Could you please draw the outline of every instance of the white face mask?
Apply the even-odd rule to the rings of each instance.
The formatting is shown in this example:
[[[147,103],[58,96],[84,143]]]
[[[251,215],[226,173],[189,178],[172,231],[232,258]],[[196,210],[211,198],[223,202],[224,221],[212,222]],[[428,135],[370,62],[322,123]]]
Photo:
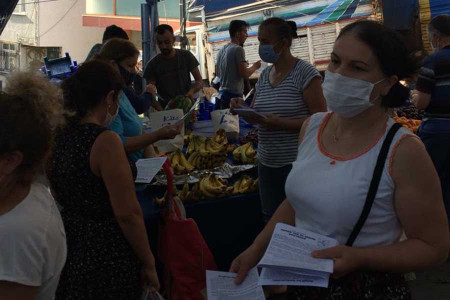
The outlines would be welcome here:
[[[341,75],[341,74],[325,71],[325,79],[322,85],[323,91],[329,110],[334,112],[340,116],[346,118],[352,118],[363,112],[374,105],[370,100],[370,96],[375,85],[385,80],[385,79],[373,83]]]
[[[106,127],[107,127],[112,124],[119,111],[119,105],[118,105],[116,110],[114,114],[112,116],[109,111],[110,106],[108,106],[106,117],[103,123],[103,126]]]

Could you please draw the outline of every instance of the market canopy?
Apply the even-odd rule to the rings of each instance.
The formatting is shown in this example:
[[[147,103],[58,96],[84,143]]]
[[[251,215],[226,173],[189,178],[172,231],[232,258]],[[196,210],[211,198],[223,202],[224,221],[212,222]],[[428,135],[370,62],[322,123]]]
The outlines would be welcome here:
[[[0,34],[1,34],[7,23],[16,6],[18,2],[18,0],[1,0],[0,3]]]

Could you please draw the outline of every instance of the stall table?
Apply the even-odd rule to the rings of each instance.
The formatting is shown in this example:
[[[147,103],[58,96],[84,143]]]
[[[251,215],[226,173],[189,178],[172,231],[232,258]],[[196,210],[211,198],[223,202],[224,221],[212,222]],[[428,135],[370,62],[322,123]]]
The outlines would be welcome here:
[[[260,201],[258,192],[250,194],[240,195],[208,200],[203,200],[197,203],[185,204],[186,216],[195,220],[200,230],[215,258],[217,264],[220,270],[228,271],[233,259],[250,245],[263,227],[263,218],[262,218]],[[137,196],[142,209],[146,226],[149,236],[151,246],[154,253],[156,253],[158,237],[158,225],[160,221],[160,208],[153,202],[153,198],[161,196],[165,190],[166,186],[147,186],[146,188],[137,191]],[[211,120],[206,121],[199,121],[194,124],[193,133],[197,135],[212,136],[213,130]],[[253,127],[241,122],[241,132],[240,136],[245,136]],[[247,173],[251,176],[256,177],[257,172],[256,168]],[[234,177],[241,177],[240,173]]]

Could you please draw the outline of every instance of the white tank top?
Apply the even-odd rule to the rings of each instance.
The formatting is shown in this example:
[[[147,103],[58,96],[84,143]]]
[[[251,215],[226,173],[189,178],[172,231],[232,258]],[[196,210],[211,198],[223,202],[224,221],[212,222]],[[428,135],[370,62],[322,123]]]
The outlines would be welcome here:
[[[354,157],[345,159],[328,154],[321,144],[321,134],[332,113],[318,113],[311,117],[303,140],[299,148],[297,158],[287,179],[285,187],[287,197],[295,212],[295,226],[301,228],[337,239],[340,244],[345,244],[362,212],[377,159],[387,132],[394,123],[392,119],[387,120],[385,132],[369,147]],[[355,241],[354,246],[359,247],[389,245],[400,239],[403,230],[396,214],[394,203],[394,196],[395,186],[390,174],[390,167],[395,149],[403,138],[411,136],[417,137],[405,128],[401,128],[396,134],[392,142],[376,196],[368,218]]]

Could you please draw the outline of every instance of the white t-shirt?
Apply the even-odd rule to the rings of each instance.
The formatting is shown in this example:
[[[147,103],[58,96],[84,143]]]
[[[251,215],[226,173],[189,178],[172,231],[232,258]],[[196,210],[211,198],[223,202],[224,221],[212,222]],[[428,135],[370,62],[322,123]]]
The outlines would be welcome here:
[[[28,196],[13,209],[0,217],[0,281],[7,281],[30,286],[40,286],[37,300],[43,300],[53,299],[66,258],[67,252],[65,234],[63,223],[55,202],[48,188],[36,181],[31,186]]]

